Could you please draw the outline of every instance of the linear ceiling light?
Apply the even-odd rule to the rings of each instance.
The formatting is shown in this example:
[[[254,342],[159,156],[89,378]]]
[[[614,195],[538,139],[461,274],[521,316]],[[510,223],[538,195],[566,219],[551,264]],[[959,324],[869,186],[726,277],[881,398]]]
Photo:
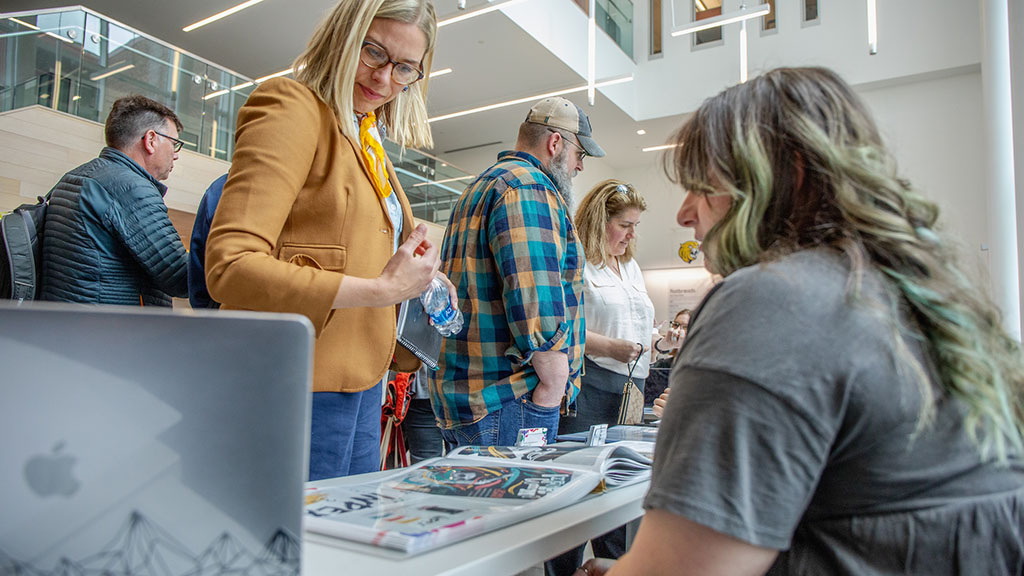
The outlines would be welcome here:
[[[432,78],[445,75],[453,72],[453,68],[446,68],[430,72],[429,78]]]
[[[581,86],[507,101],[462,111],[435,117],[428,119],[429,123],[491,110],[550,97],[561,96],[567,94],[586,91],[589,87],[585,84]],[[612,79],[597,83],[595,87],[600,88],[632,81],[633,77],[631,74],[626,76]]]
[[[257,85],[270,79],[290,74],[295,70],[292,68],[288,68],[288,69],[277,72],[254,80]]]
[[[877,19],[876,0],[867,0],[868,32],[869,55],[873,55],[877,54]]]
[[[446,183],[464,180],[476,177],[472,175],[467,175],[467,176],[444,179],[418,183],[413,185],[413,187],[419,187],[437,184],[441,184]]]
[[[204,19],[184,27],[182,30],[186,32],[190,32],[201,27],[255,5],[263,1],[264,0],[249,0],[241,4],[240,4]]]
[[[124,66],[95,75],[91,76],[89,80],[96,81],[101,80],[122,72],[126,71],[135,67],[135,64],[126,64]]]
[[[766,4],[762,4],[752,8],[743,7],[736,11],[709,18],[703,19],[684,26],[676,27],[670,34],[674,37],[689,34],[709,29],[766,15],[770,13],[770,5]],[[673,3],[673,14],[674,12],[674,1]]]
[[[492,2],[488,5],[438,22],[436,27],[440,28],[447,25],[462,21],[491,12],[498,10],[498,9],[513,5],[525,1],[523,0],[503,0]]]
[[[642,152],[649,152],[663,150],[678,147],[678,144],[664,144],[666,145],[661,145],[649,147],[642,148]]]

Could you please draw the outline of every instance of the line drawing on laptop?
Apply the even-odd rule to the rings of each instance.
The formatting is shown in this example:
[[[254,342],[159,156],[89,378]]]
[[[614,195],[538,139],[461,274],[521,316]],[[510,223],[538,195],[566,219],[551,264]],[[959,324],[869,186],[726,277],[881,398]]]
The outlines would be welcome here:
[[[298,575],[300,570],[301,490],[305,477],[313,333],[305,317],[243,313],[192,314],[39,306],[0,309],[0,361],[6,381],[0,393],[0,574],[107,574],[178,576],[211,576],[217,574]]]

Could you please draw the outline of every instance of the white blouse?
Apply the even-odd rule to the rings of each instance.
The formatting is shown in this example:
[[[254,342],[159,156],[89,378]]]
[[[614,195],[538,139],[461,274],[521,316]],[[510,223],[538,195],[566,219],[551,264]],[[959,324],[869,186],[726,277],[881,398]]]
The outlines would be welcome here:
[[[655,313],[654,306],[648,295],[642,273],[635,259],[620,262],[621,279],[609,266],[600,267],[587,263],[584,270],[584,311],[587,330],[608,337],[639,343],[644,347],[644,352],[632,374],[636,378],[646,378],[649,372],[650,350]],[[626,364],[608,357],[596,357],[586,354],[593,362],[606,369],[625,375],[630,372]]]

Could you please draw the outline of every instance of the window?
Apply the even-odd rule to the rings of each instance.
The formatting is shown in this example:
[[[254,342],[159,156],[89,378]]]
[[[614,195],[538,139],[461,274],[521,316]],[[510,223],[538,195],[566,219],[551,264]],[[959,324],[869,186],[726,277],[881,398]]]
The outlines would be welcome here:
[[[776,0],[768,0],[764,3],[769,6],[769,13],[762,17],[762,32],[776,31]]]
[[[818,0],[803,0],[803,22],[805,23],[817,21],[819,17],[818,8]]]
[[[693,0],[694,12],[694,21],[698,22],[705,19],[722,15],[721,0]],[[694,44],[698,46],[701,45],[722,40],[722,26],[712,28],[694,33]]]
[[[650,0],[649,10],[650,8],[650,47],[649,54],[653,56],[662,54],[662,0]]]

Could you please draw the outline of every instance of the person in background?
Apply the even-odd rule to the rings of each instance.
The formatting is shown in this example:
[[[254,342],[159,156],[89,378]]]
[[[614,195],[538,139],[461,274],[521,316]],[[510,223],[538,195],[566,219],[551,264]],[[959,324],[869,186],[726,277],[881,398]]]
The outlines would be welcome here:
[[[614,576],[798,574],[863,575],[886,574],[1020,574],[1024,563],[1024,374],[1020,344],[1007,334],[986,290],[957,264],[955,246],[937,229],[939,209],[901,178],[870,114],[855,92],[834,72],[820,68],[782,68],[730,88],[704,102],[678,134],[668,171],[687,192],[676,220],[694,230],[712,269],[724,276],[698,307],[671,375],[672,391],[659,433],[646,512],[632,547],[608,573]],[[578,574],[603,575],[609,564],[591,560]]]
[[[616,425],[623,397],[623,386],[630,378],[642,392],[650,363],[655,310],[647,292],[642,273],[634,257],[636,246],[636,231],[647,204],[634,186],[613,179],[600,182],[582,200],[575,216],[577,231],[587,262],[584,272],[584,310],[586,321],[585,365],[574,413],[560,418],[559,430],[564,433],[587,431],[594,424]],[[591,540],[594,556],[604,558],[618,558],[626,551],[626,527],[622,526]],[[571,575],[583,562],[584,544],[545,563],[547,576]]]
[[[425,225],[415,225],[408,200],[382,147],[383,132],[402,146],[430,147],[432,143],[426,110],[427,79],[434,48],[436,17],[428,0],[340,0],[318,26],[306,50],[295,60],[295,79],[279,78],[266,81],[254,90],[239,113],[234,159],[208,236],[206,277],[210,296],[227,308],[299,313],[308,317],[316,330],[309,480],[369,472],[379,468],[382,387],[389,368],[412,373],[420,364],[411,354],[396,346],[396,304],[419,295],[435,276],[439,263],[437,247],[427,241]]]
[[[665,337],[661,338],[656,337],[653,347],[654,352],[663,355],[652,363],[644,391],[645,405],[652,406],[655,416],[660,418],[663,412],[663,408],[668,396],[668,372],[683,341],[691,316],[691,310],[685,308],[678,311],[674,318],[669,324],[669,328]]]
[[[190,245],[188,271],[188,281],[189,287],[188,294],[191,307],[195,309],[206,308],[219,308],[221,304],[211,299],[206,285],[205,270],[205,256],[207,239],[212,220],[228,175],[224,174],[212,182],[205,192],[198,207],[192,231]]]
[[[691,309],[684,308],[678,311],[669,325],[669,329],[666,335],[655,339],[653,346],[654,351],[658,354],[674,357],[679,348],[682,344],[691,316]]]
[[[466,324],[460,333],[445,339],[440,370],[432,376],[431,399],[444,436],[451,445],[514,445],[520,428],[547,428],[547,442],[554,442],[562,400],[572,401],[578,389],[585,329],[581,307],[584,258],[572,220],[572,179],[582,168],[586,155],[601,157],[605,153],[592,138],[590,120],[580,108],[565,98],[546,98],[535,104],[520,127],[515,150],[500,152],[497,163],[478,176],[455,205],[445,234],[442,251],[443,269],[457,287]]]
[[[172,306],[172,297],[184,297],[187,293],[187,255],[179,234],[169,219],[163,197],[168,189],[162,182],[169,177],[183,142],[178,139],[182,124],[174,112],[162,104],[140,95],[132,95],[115,100],[105,123],[106,146],[96,158],[65,174],[52,190],[42,238],[40,300],[123,305]]]
[[[406,415],[401,425],[405,440],[410,456],[409,460],[410,464],[415,464],[429,458],[442,456],[445,452],[445,443],[435,417],[430,400],[429,389],[429,368],[424,364],[415,374],[410,391],[411,399]]]

